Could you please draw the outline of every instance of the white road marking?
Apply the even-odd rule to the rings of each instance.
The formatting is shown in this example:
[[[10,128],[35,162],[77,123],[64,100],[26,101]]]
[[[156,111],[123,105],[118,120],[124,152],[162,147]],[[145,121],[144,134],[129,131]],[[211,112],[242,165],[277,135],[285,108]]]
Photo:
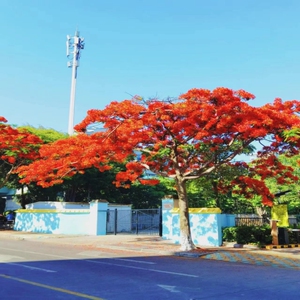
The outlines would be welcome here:
[[[176,286],[161,285],[157,285],[160,287],[173,293],[177,293],[181,291],[177,290],[176,291]]]
[[[136,267],[137,266],[124,265],[112,263],[104,262],[101,261],[85,260],[87,262],[99,264],[103,264],[108,265],[122,267],[136,269],[148,271],[162,273],[174,275],[189,277],[193,277],[196,278],[200,276],[190,274],[174,272],[167,271],[161,270],[152,269],[148,268]]]
[[[8,263],[6,264],[18,266],[34,270],[42,271],[47,272],[53,273],[57,272],[57,271],[46,269],[35,267],[29,266],[19,263]]]
[[[143,261],[131,259],[115,258],[113,258],[113,260],[117,260],[126,261],[138,263],[145,264],[155,264],[157,263],[147,261]]]
[[[145,264],[150,264],[152,265],[157,263],[152,262],[139,260],[123,258],[119,258],[114,255],[115,254],[110,254],[105,252],[97,251],[84,251],[82,252],[77,253],[77,255],[83,256],[91,258],[97,258],[101,257],[102,258],[106,258],[112,260],[118,260],[131,262]]]
[[[83,260],[88,262],[99,263],[124,267],[145,270],[155,272],[170,274],[182,276],[193,277],[199,277],[194,275],[182,273],[172,272],[160,270],[151,269],[143,268],[127,265],[122,265],[111,263],[105,262],[101,262],[89,260]],[[16,250],[18,249],[0,247],[0,249],[4,249],[5,250],[18,252],[27,253],[38,255],[47,256],[63,259],[76,259],[65,256],[51,254],[43,253],[32,251]],[[121,258],[109,258],[107,259],[114,260],[118,260],[131,262],[152,265],[157,263],[151,262],[138,260]],[[82,252],[81,252],[76,255],[83,255],[86,253]],[[25,265],[15,264],[17,265],[26,267]],[[51,271],[50,269],[50,272],[57,272],[55,271]],[[34,267],[29,267],[33,269],[34,269]]]
[[[58,255],[43,253],[31,251],[28,251],[13,249],[1,247],[0,248],[1,249],[18,252],[34,254],[45,256],[49,256],[57,258],[69,259],[71,258],[70,257]],[[90,257],[91,256],[99,257],[103,252],[91,251],[83,251],[85,252],[81,252],[77,253],[77,255]],[[112,259],[111,257],[108,259],[121,260],[133,262],[147,264],[155,264],[157,263],[144,261],[130,259],[116,258],[113,257]],[[10,256],[13,257],[17,258],[17,256]],[[0,257],[0,262],[1,260],[1,255]],[[76,258],[72,258],[70,259],[75,259]]]

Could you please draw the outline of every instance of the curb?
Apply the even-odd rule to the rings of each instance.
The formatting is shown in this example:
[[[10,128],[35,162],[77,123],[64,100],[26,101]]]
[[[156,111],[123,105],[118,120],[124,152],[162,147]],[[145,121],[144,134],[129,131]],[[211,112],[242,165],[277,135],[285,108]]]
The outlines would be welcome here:
[[[205,256],[212,253],[214,252],[204,252],[200,253],[186,252],[175,252],[173,255],[181,257],[197,258],[203,256]]]
[[[95,248],[100,249],[124,251],[132,252],[147,253],[153,254],[168,255],[176,255],[176,252],[172,251],[165,250],[151,249],[143,248],[139,247],[137,248],[133,248],[124,246],[120,246],[106,245],[108,246],[102,245],[94,245]]]

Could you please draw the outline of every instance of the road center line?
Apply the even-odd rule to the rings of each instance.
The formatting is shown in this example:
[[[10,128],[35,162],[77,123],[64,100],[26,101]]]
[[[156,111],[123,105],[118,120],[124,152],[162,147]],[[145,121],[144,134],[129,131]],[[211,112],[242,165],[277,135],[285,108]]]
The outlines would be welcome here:
[[[174,272],[167,271],[161,270],[152,269],[148,268],[136,267],[137,266],[124,265],[112,263],[89,260],[84,260],[87,262],[99,264],[104,264],[114,266],[123,267],[127,268],[143,270],[148,271],[162,273],[174,275],[189,277],[193,277],[196,278],[200,276],[190,274]]]
[[[53,286],[42,284],[35,282],[22,279],[15,277],[9,276],[4,274],[0,274],[0,277],[28,284],[44,288],[60,292],[67,294],[73,295],[87,299],[98,300],[105,300],[102,298],[96,297],[81,293],[75,292],[73,292],[73,291],[55,287]]]

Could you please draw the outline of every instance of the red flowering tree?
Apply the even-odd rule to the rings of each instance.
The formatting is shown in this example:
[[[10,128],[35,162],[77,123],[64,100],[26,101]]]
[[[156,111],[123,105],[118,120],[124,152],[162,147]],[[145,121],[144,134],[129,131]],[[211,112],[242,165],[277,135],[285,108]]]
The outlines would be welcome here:
[[[43,145],[40,149],[40,159],[27,166],[23,166],[18,169],[18,175],[22,178],[21,182],[26,183],[35,182],[39,185],[46,188],[58,184],[63,183],[64,179],[69,178],[78,173],[84,173],[84,170],[88,169],[94,166],[102,172],[111,168],[108,164],[109,162],[107,154],[103,153],[102,140],[100,137],[98,140],[91,136],[84,134],[80,134]]]
[[[81,171],[87,166],[93,165],[101,169],[110,161],[131,161],[126,165],[127,171],[117,174],[115,184],[119,186],[129,187],[131,181],[139,180],[144,184],[157,184],[156,180],[140,180],[145,169],[160,175],[174,178],[179,199],[181,242],[182,250],[189,250],[194,247],[190,232],[186,182],[215,172],[227,165],[247,169],[247,175],[236,177],[232,183],[238,187],[237,191],[249,196],[255,193],[262,196],[262,202],[266,205],[272,205],[273,196],[262,180],[258,180],[256,175],[265,178],[272,176],[282,182],[294,179],[290,168],[284,166],[276,159],[279,153],[294,153],[298,151],[297,145],[291,145],[285,142],[282,132],[300,126],[300,119],[297,115],[300,109],[300,102],[275,100],[273,104],[268,104],[261,107],[254,107],[248,104],[248,100],[254,99],[254,95],[242,90],[236,91],[225,88],[218,88],[212,91],[203,89],[192,89],[174,101],[161,101],[154,99],[146,101],[138,97],[120,102],[113,102],[102,110],[90,110],[84,120],[74,128],[79,132],[74,141],[85,144],[79,149],[65,146],[63,152],[68,155],[58,155],[57,143],[47,149],[48,153],[40,152],[46,158],[23,169],[24,182],[34,180],[46,186],[61,180],[63,175]],[[262,149],[258,154],[256,163],[249,165],[238,159],[255,140],[262,144]],[[89,125],[99,121],[105,130],[87,137],[84,133]],[[220,182],[217,188],[225,192],[229,186]],[[136,159],[137,151],[141,154],[141,159]]]
[[[25,129],[18,129],[6,124],[7,120],[3,117],[0,117],[0,171],[1,175],[0,180],[0,188],[4,186],[8,182],[10,177],[16,170],[18,168],[23,165],[31,162],[39,157],[38,149],[43,142],[40,138],[32,134]]]

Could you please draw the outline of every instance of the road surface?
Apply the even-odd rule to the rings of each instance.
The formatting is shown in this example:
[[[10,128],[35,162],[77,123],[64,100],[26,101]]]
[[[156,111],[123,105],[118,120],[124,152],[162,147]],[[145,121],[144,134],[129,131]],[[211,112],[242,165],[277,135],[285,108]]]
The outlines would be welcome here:
[[[39,242],[31,240],[0,239],[0,275],[1,299],[84,299],[133,300],[137,299],[146,300],[172,299],[170,300],[223,299],[286,299],[299,298],[300,290],[299,270],[280,268],[269,266],[252,265],[194,258],[167,256],[144,256],[135,252],[111,250],[99,250],[88,247],[79,247]]]

